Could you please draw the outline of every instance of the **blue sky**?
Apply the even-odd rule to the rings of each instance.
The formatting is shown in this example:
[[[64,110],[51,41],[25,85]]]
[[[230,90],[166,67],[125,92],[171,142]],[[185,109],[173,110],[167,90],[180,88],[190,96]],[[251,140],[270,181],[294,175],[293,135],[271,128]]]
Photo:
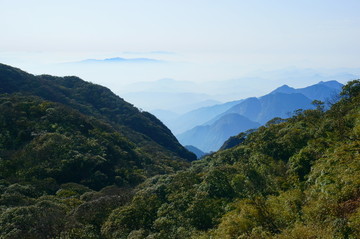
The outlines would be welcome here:
[[[286,0],[254,0],[250,1],[236,0],[106,0],[64,0],[60,1],[42,0],[0,0],[0,62],[17,66],[36,74],[47,73],[60,75],[73,74],[115,89],[117,85],[139,81],[153,81],[163,78],[203,82],[210,81],[235,79],[258,70],[271,70],[292,67],[321,69],[348,68],[359,68],[360,43],[360,0],[304,0],[298,1]],[[55,67],[59,63],[79,61],[86,59],[103,59],[112,57],[132,58],[145,57],[167,61],[165,65],[145,65],[119,66],[111,70],[103,67],[87,69]],[[97,78],[105,74],[107,80]]]

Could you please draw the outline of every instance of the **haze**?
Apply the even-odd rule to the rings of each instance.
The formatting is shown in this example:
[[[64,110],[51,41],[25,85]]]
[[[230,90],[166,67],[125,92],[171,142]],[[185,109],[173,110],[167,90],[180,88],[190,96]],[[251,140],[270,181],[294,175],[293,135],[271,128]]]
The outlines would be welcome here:
[[[176,91],[209,95],[209,99],[222,101],[262,95],[284,83],[296,87],[301,87],[316,83],[320,80],[335,79],[343,83],[359,76],[360,31],[359,0],[338,1],[334,0],[302,1],[245,1],[227,0],[219,1],[199,0],[195,1],[185,0],[138,0],[126,1],[122,0],[92,1],[79,0],[75,1],[15,0],[0,0],[0,25],[1,29],[0,52],[0,62],[24,69],[34,74],[77,75],[85,80],[107,86],[120,96],[127,95],[129,100],[151,111],[151,108],[130,97],[129,93],[140,92],[143,85],[135,82],[154,82],[153,86],[159,86],[153,91],[170,92],[174,90],[166,90],[170,82],[186,82],[187,86]],[[99,61],[90,63],[82,61],[89,59],[103,59],[122,57],[122,62]],[[166,86],[158,83],[162,79],[171,79]],[[220,87],[222,83],[229,87]]]

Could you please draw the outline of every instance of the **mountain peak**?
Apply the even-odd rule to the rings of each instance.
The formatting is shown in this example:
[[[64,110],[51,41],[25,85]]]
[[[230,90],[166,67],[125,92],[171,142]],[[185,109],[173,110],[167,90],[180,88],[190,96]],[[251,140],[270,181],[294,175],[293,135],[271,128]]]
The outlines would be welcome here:
[[[280,93],[284,93],[288,94],[293,93],[296,91],[295,88],[289,87],[289,86],[285,84],[281,86],[276,89],[269,94]]]
[[[330,80],[332,81],[321,81],[316,85],[322,85],[326,86],[330,88],[337,89],[341,89],[343,85],[344,84],[342,84],[335,80]]]

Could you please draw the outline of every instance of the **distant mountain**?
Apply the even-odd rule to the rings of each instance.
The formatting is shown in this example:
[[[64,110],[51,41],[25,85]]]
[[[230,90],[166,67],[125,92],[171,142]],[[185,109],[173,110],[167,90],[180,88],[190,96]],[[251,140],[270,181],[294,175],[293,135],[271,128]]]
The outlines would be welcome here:
[[[331,81],[327,82],[319,82],[319,83],[308,87],[297,89],[284,85],[276,89],[270,93],[261,97],[257,98],[254,97],[245,99],[238,104],[229,109],[223,113],[212,119],[205,124],[211,124],[224,115],[234,113],[242,115],[256,122],[263,124],[275,117],[287,118],[291,114],[298,109],[310,109],[314,107],[311,103],[314,99],[325,101],[339,94],[341,90],[342,85],[336,81]]]
[[[285,84],[285,85],[282,86],[278,88],[271,92],[272,94],[279,93],[283,93],[288,94],[295,93],[298,91],[294,88],[290,87],[289,86]]]
[[[295,93],[300,93],[312,100],[319,100],[324,101],[331,100],[331,98],[335,96],[340,92],[343,85],[340,83],[336,81],[330,81],[324,82],[322,81],[317,84],[303,88],[295,89],[290,87],[286,85],[284,85],[278,88],[271,92],[271,94],[278,93],[284,93],[288,94]]]
[[[289,94],[277,93],[275,94],[269,94],[264,96],[259,99],[260,101],[261,109],[259,113],[254,120],[255,121],[264,124],[275,117],[286,118],[290,117],[294,112],[295,110],[302,109],[309,109],[313,108],[311,102],[313,101],[309,99],[302,94],[298,93]],[[234,111],[229,110],[229,114]]]
[[[155,59],[147,58],[127,58],[115,57],[115,58],[97,59],[88,59],[78,62],[74,62],[77,63],[117,63],[162,63],[163,61]]]
[[[196,126],[198,125],[202,125],[209,121],[211,119],[231,108],[233,106],[241,102],[243,100],[238,100],[240,101],[233,101],[222,104],[217,104],[212,106],[202,107],[195,110],[193,110],[180,116],[167,123],[167,125],[171,130],[174,134],[179,134],[191,129]],[[161,117],[158,118],[162,119]]]
[[[199,149],[194,146],[190,145],[186,145],[185,148],[196,155],[198,159],[199,159],[204,156],[207,154],[205,153]]]
[[[217,151],[228,138],[235,135],[252,128],[256,128],[260,126],[260,124],[252,121],[245,117],[235,113],[233,114],[227,114],[222,117],[212,124],[208,125],[199,126],[176,136],[183,145],[192,145],[196,147],[205,152]]]
[[[208,122],[203,125],[211,124],[219,119],[225,115],[234,113],[242,115],[250,119],[255,122],[263,124],[275,117],[288,118],[296,109],[310,109],[314,106],[310,103],[313,101],[299,93],[288,94],[282,93],[272,93],[259,98],[252,97],[244,100],[223,113],[217,116]]]
[[[175,123],[169,123],[169,128],[175,128],[179,131],[187,127],[194,126],[194,128],[176,135],[181,143],[190,144],[200,148],[206,152],[205,148],[213,150],[218,149],[219,141],[225,142],[224,135],[235,135],[238,130],[238,125],[240,121],[228,121],[223,126],[223,130],[228,132],[224,134],[213,129],[214,125],[224,120],[228,115],[230,119],[236,115],[240,115],[245,117],[253,122],[257,122],[259,125],[263,125],[275,117],[286,118],[290,117],[297,109],[313,109],[312,101],[316,99],[321,100],[331,99],[340,92],[342,85],[334,80],[327,82],[322,82],[305,88],[297,89],[284,85],[280,87],[268,94],[258,98],[254,97],[234,102],[229,102],[221,105],[213,106],[215,110],[211,112],[212,107],[206,108],[202,108],[181,116],[173,121]],[[243,127],[243,131],[253,128],[253,124],[248,127]],[[208,145],[202,145],[201,140],[206,141]],[[179,123],[181,118],[183,124]],[[204,139],[204,134],[208,139]],[[230,130],[234,130],[233,134]],[[200,134],[199,139],[197,134]],[[217,140],[214,140],[218,135]],[[206,122],[203,121],[207,118]]]

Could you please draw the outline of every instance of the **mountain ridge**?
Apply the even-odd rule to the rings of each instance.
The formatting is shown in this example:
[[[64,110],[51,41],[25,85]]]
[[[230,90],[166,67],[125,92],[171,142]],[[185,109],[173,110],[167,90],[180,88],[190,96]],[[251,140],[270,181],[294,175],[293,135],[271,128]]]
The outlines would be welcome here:
[[[175,134],[183,144],[190,144],[195,146],[206,152],[200,137],[197,142],[194,133],[200,130],[197,126],[208,126],[213,124],[228,114],[236,114],[244,116],[251,121],[259,123],[259,125],[263,125],[275,117],[286,118],[290,117],[296,110],[301,109],[305,110],[310,109],[314,109],[313,100],[326,100],[332,97],[332,101],[336,100],[336,95],[340,92],[342,84],[341,84],[336,81],[329,81],[327,82],[322,82],[306,87],[297,89],[284,85],[261,97],[252,97],[242,100],[230,102],[215,106],[220,109],[225,106],[229,106],[229,103],[235,103],[220,113],[214,114],[210,111],[211,107],[203,108],[193,111],[194,112],[203,112],[203,115],[207,115],[212,117],[205,122],[201,121],[202,117],[195,115],[192,125],[201,122],[200,124],[182,133]],[[211,146],[207,145],[207,149],[214,151],[218,149],[218,144]],[[183,123],[183,127],[191,125],[191,124],[187,122]],[[229,137],[241,132],[233,132],[233,134],[229,133]],[[201,128],[201,134],[204,134],[205,128]],[[207,137],[213,138],[217,135],[207,135]],[[177,130],[182,129],[181,125],[177,125]],[[244,131],[252,128],[244,128]],[[173,127],[170,122],[169,127]],[[182,119],[181,115],[178,119]],[[232,123],[236,124],[236,120]],[[211,131],[215,133],[217,131]]]
[[[181,134],[177,135],[177,137],[182,144],[187,145],[192,145],[198,148],[204,152],[209,152],[218,150],[226,140],[230,137],[247,130],[251,128],[256,128],[260,126],[260,124],[252,121],[245,117],[239,114],[234,113],[232,114],[227,114],[223,116],[219,119],[213,123],[209,125],[203,125],[197,126],[192,129]]]
[[[9,94],[17,92],[29,95],[35,95],[44,99],[68,105],[87,115],[98,117],[108,122],[130,137],[141,145],[143,141],[153,142],[157,144],[161,147],[167,148],[175,153],[175,155],[193,160],[194,156],[181,146],[168,128],[159,120],[154,116],[149,113],[140,111],[132,105],[116,95],[106,88],[101,86],[86,82],[77,77],[72,76],[62,77],[58,77],[47,75],[43,75],[35,76],[15,68],[0,63],[0,76],[2,79],[0,89],[0,93],[7,93]],[[150,147],[147,151],[151,153]]]

